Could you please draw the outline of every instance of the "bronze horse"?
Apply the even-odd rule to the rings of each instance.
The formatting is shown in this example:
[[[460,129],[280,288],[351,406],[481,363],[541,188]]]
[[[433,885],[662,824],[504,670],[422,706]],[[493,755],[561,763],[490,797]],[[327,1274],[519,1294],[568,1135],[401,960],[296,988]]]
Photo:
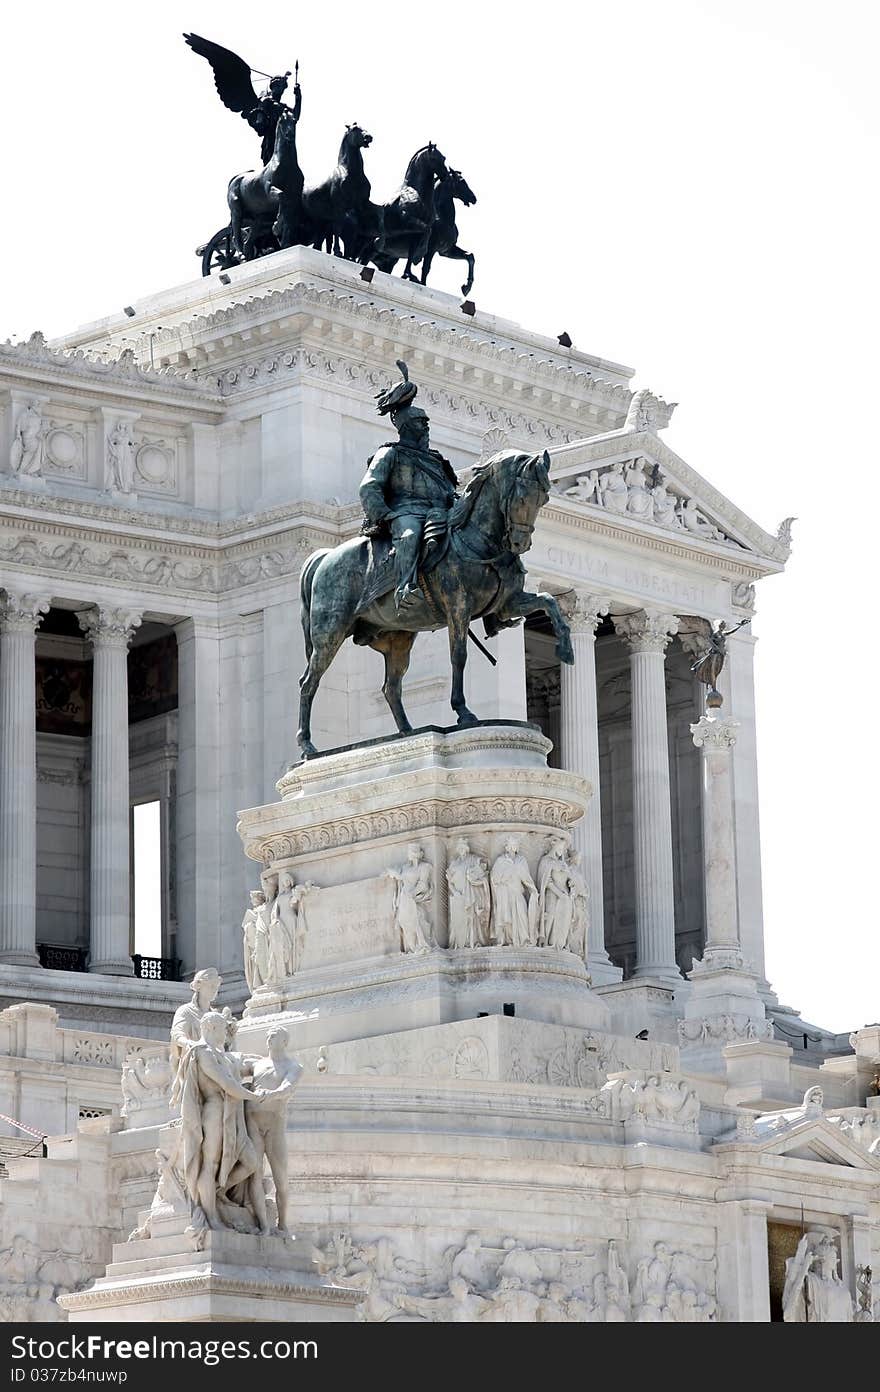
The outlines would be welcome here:
[[[320,184],[306,190],[303,196],[303,209],[306,220],[310,224],[312,244],[319,249],[324,246],[335,255],[345,255],[352,259],[357,231],[369,207],[371,186],[364,169],[362,150],[371,144],[372,136],[356,123],[347,126],[340,146],[337,163],[329,177]]]
[[[476,204],[476,198],[460,171],[450,168],[438,182],[434,192],[434,218],[426,253],[422,263],[421,284],[426,284],[434,256],[438,255],[457,260],[465,260],[468,265],[468,276],[461,288],[464,298],[468,296],[473,286],[475,263],[475,256],[457,245],[458,231],[455,219],[455,199],[465,206]]]
[[[293,111],[283,110],[278,120],[273,155],[261,171],[251,171],[234,176],[228,187],[227,198],[230,214],[233,247],[247,261],[261,253],[266,237],[273,233],[281,247],[293,245],[299,240],[302,211],[303,176],[298,163],[296,144],[297,117]]]
[[[395,199],[379,209],[379,226],[375,244],[360,257],[364,262],[371,260],[381,271],[391,271],[399,258],[405,258],[404,279],[417,280],[411,267],[420,263],[426,254],[434,219],[435,182],[447,172],[445,158],[434,144],[430,143],[414,153],[408,164],[403,183]]]
[[[569,664],[574,661],[569,628],[556,599],[548,594],[524,591],[525,570],[519,557],[530,548],[537,514],[550,497],[549,457],[506,451],[477,467],[469,483],[449,511],[448,529],[428,548],[420,566],[420,594],[400,613],[395,605],[391,578],[384,588],[367,580],[386,571],[389,543],[360,536],[308,557],[301,574],[301,613],[308,664],[301,679],[300,724],[297,738],[305,759],[317,753],[311,739],[311,707],[321,679],[346,637],[382,653],[386,661],[383,693],[401,733],[412,730],[402,703],[401,689],[416,633],[447,628],[453,669],[451,703],[461,727],[478,720],[465,702],[464,685],[468,630],[473,618],[482,617],[489,637],[535,612],[546,612],[554,629],[558,659]]]

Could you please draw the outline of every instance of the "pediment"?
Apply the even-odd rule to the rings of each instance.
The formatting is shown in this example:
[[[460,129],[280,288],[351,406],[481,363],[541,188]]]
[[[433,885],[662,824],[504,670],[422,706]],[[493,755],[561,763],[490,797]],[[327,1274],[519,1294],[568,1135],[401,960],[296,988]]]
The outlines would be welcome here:
[[[820,1116],[797,1121],[774,1132],[747,1136],[739,1135],[721,1138],[718,1145],[746,1146],[751,1151],[795,1159],[846,1167],[880,1174],[880,1160],[854,1141],[832,1123]],[[757,1125],[765,1124],[762,1117]]]
[[[767,532],[670,449],[653,431],[625,429],[550,448],[553,504],[564,502],[574,510],[587,509],[592,516],[628,528],[643,529],[689,546],[721,548],[740,558],[761,559],[770,571],[780,568],[791,554],[787,525],[782,524],[776,537]],[[640,472],[646,481],[651,505],[642,497],[638,481]],[[654,493],[660,483],[666,494]],[[617,475],[613,480],[606,480],[604,475]]]

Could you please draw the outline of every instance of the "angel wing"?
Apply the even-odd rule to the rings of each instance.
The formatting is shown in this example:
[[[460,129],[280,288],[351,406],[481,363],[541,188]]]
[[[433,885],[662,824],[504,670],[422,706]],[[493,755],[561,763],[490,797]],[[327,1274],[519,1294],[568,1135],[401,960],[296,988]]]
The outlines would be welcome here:
[[[678,638],[692,637],[695,645],[701,644],[704,650],[711,636],[713,631],[711,622],[701,616],[679,615],[677,634]]]
[[[190,33],[182,36],[195,53],[205,58],[211,65],[217,91],[224,105],[233,112],[245,113],[257,105],[258,99],[251,80],[251,69],[245,61],[231,51],[198,35]]]

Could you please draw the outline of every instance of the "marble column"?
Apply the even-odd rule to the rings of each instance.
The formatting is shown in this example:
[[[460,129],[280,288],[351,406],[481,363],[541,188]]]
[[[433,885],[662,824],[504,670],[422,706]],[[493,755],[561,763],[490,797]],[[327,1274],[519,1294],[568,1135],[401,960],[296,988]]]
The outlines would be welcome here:
[[[703,966],[743,966],[743,959],[739,941],[731,763],[731,752],[737,737],[738,721],[715,714],[706,714],[690,726],[694,744],[701,750],[704,878],[706,914],[706,945],[702,960]]]
[[[682,982],[676,961],[671,804],[665,680],[665,650],[679,623],[675,615],[666,611],[644,610],[614,618],[615,627],[630,649],[636,923],[636,977],[655,979],[673,986]]]
[[[127,653],[132,634],[141,622],[141,614],[126,608],[101,607],[78,613],[79,624],[93,646],[93,676],[91,755],[91,857],[90,861],[91,947],[90,971],[116,975],[131,975],[130,934],[130,844],[129,755]]]
[[[33,595],[7,591],[0,598],[0,962],[30,966],[39,963],[35,950],[36,829],[35,632],[43,614],[49,610],[49,602]]]
[[[581,867],[590,892],[587,966],[595,985],[620,981],[623,972],[611,962],[605,947],[599,753],[595,650],[595,632],[599,619],[608,613],[608,599],[576,590],[563,606],[570,626],[575,659],[574,665],[561,664],[561,750],[563,767],[587,777],[594,792],[585,816],[572,831],[572,846],[581,854]]]

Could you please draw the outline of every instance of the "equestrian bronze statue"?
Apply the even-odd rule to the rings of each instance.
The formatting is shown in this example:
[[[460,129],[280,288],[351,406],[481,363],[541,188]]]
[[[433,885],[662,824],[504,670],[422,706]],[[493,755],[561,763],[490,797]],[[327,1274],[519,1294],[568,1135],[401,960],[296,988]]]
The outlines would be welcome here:
[[[461,727],[478,720],[464,700],[464,675],[470,624],[479,617],[489,638],[538,611],[547,614],[556,637],[556,655],[565,663],[574,662],[569,627],[554,596],[524,590],[525,569],[520,558],[530,547],[537,515],[550,494],[549,457],[505,450],[476,467],[470,480],[460,492],[452,465],[429,445],[429,419],[414,402],[418,390],[401,362],[402,381],[378,397],[378,413],[389,416],[399,438],[383,446],[371,457],[360,491],[365,518],[362,534],[330,550],[315,551],[306,561],[301,572],[301,613],[308,664],[301,680],[299,744],[305,759],[317,753],[311,739],[311,708],[322,677],[346,638],[382,653],[386,662],[383,693],[401,733],[412,730],[402,703],[401,688],[417,633],[448,629],[452,670],[451,705]]]

